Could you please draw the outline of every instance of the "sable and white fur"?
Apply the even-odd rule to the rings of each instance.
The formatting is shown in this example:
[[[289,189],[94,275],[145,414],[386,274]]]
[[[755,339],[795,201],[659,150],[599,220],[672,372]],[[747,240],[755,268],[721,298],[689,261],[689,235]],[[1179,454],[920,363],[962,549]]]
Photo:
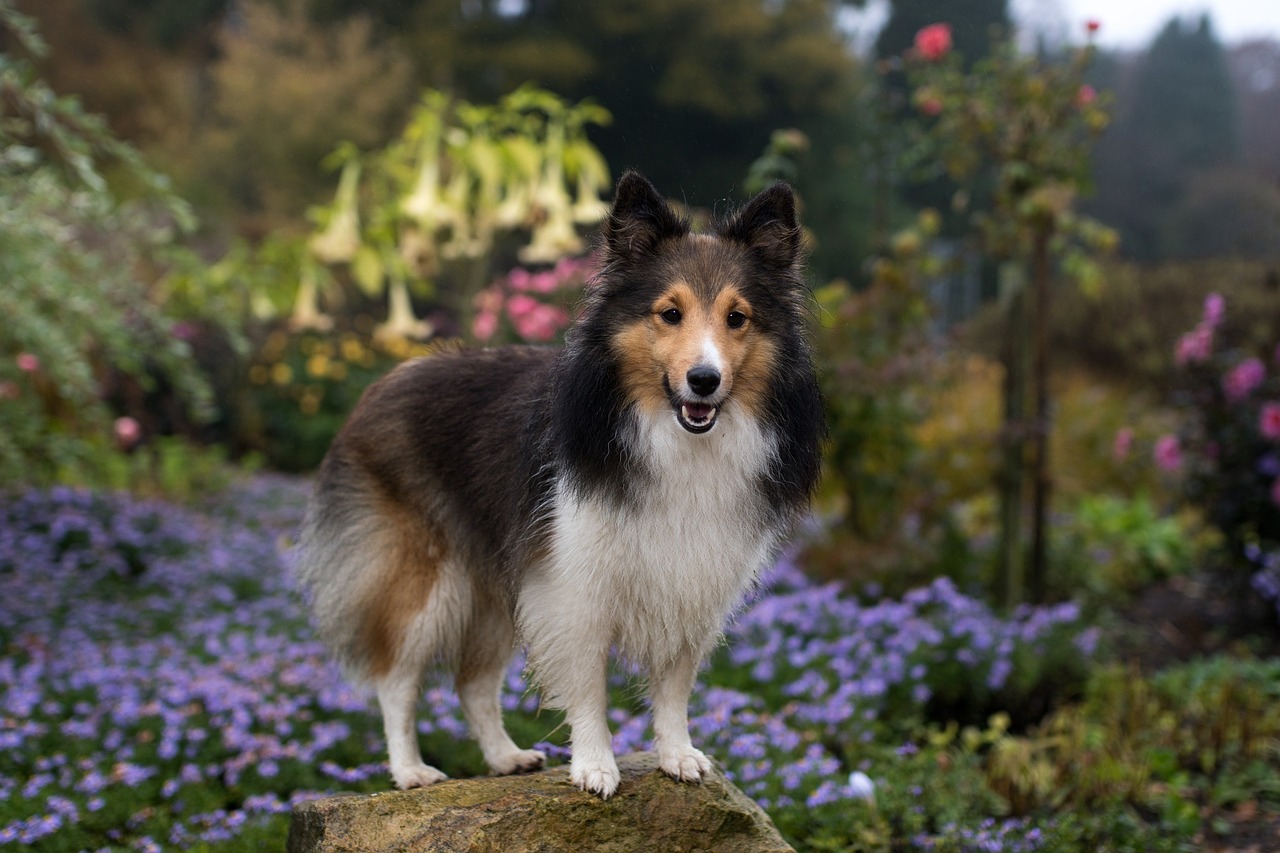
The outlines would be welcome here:
[[[492,771],[501,774],[537,769],[545,756],[513,744],[502,723],[498,691],[515,649],[521,643],[548,704],[564,709],[571,729],[573,783],[604,798],[614,794],[620,779],[608,730],[606,668],[613,653],[648,671],[656,751],[663,771],[680,780],[698,781],[711,766],[688,736],[687,705],[698,667],[720,637],[724,623],[807,503],[817,477],[823,425],[819,395],[803,328],[806,311],[794,197],[789,187],[777,183],[705,234],[694,234],[644,178],[631,171],[619,181],[602,248],[604,263],[564,348],[511,347],[442,353],[405,363],[369,388],[335,441],[321,468],[303,529],[296,567],[321,633],[353,676],[374,685],[384,717],[392,777],[399,788],[428,785],[445,777],[421,760],[414,712],[426,671],[434,665],[454,671],[462,709]]]

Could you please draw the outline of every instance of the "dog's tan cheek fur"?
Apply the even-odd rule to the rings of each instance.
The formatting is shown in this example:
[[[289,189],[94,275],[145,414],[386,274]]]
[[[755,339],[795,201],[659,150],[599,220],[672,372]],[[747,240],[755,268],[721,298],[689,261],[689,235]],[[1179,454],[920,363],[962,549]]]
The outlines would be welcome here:
[[[412,621],[425,607],[438,578],[441,564],[448,553],[446,541],[439,531],[413,516],[402,506],[385,500],[377,515],[383,526],[369,545],[381,554],[382,567],[377,577],[367,590],[360,610],[365,613],[360,643],[372,674],[380,678],[389,673],[395,663]]]
[[[754,417],[764,418],[764,408],[770,380],[776,359],[776,347],[770,338],[748,328],[743,336],[743,340],[735,347],[735,366],[732,399]]]
[[[661,358],[655,348],[655,336],[646,321],[634,323],[615,334],[611,344],[618,357],[622,384],[628,396],[642,412],[655,413],[668,404],[662,386]]]

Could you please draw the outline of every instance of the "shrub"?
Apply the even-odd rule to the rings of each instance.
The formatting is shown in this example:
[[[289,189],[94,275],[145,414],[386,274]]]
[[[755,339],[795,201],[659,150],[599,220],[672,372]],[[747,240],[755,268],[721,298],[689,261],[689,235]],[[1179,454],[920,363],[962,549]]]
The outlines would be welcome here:
[[[1179,432],[1164,437],[1156,444],[1156,461],[1161,467],[1183,473],[1186,500],[1203,509],[1206,518],[1220,529],[1226,538],[1228,562],[1252,575],[1255,588],[1280,605],[1270,555],[1280,550],[1280,348],[1256,350],[1234,347],[1222,324],[1228,310],[1223,297],[1215,293],[1206,299],[1203,317],[1194,329],[1180,338],[1175,355],[1183,370],[1176,400],[1185,418]],[[1236,573],[1236,586],[1242,594],[1250,587]]]
[[[113,137],[98,118],[85,114],[74,99],[59,98],[36,78],[28,60],[0,52],[0,102],[5,103],[5,119],[0,124],[0,312],[6,320],[0,326],[0,482],[51,479],[62,468],[92,469],[93,457],[111,445],[110,413],[103,399],[112,386],[133,382],[145,389],[163,381],[198,414],[207,414],[211,402],[207,384],[194,368],[187,343],[173,333],[173,318],[149,298],[149,288],[178,231],[193,224],[186,206],[168,191],[165,179],[145,166],[133,149]],[[39,55],[44,49],[27,20],[0,3],[0,35],[11,35],[27,53]],[[112,190],[101,170],[108,165],[120,173],[120,182],[139,188],[134,199]]]

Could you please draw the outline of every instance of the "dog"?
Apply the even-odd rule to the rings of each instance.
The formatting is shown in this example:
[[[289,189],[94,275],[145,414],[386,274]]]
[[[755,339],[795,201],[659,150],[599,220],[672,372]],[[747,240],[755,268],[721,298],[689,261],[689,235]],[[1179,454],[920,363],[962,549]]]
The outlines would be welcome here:
[[[678,780],[699,782],[712,767],[688,734],[687,706],[699,666],[720,639],[725,621],[778,551],[815,489],[825,428],[819,389],[805,332],[808,301],[794,193],[780,182],[701,233],[694,232],[642,175],[630,170],[617,183],[613,208],[602,229],[601,267],[561,348],[522,346],[447,351],[403,363],[369,387],[332,444],[320,468],[300,536],[296,570],[319,632],[352,677],[373,686],[383,714],[391,775],[399,789],[427,786],[446,777],[421,759],[415,709],[429,669],[453,670],[461,708],[493,774],[534,771],[544,764],[543,752],[517,747],[504,728],[499,698],[504,675],[519,645],[547,705],[563,710],[571,733],[571,783],[606,800],[620,784],[607,717],[607,668],[612,653],[647,672],[656,753],[663,772]]]

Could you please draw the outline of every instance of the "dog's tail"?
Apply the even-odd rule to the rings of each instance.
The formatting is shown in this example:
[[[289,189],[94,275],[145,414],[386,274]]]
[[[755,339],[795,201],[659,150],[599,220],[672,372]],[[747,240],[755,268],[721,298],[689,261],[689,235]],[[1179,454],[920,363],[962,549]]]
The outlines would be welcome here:
[[[442,577],[449,549],[443,536],[436,535],[428,521],[361,482],[361,475],[339,457],[327,459],[304,520],[294,562],[295,576],[310,605],[316,628],[352,680],[362,684],[381,679],[406,661],[406,645],[413,646],[411,666],[422,666],[422,655],[436,655],[449,643],[449,609],[461,617],[459,601],[442,614],[434,599],[457,599],[458,592],[441,588],[455,586]],[[432,626],[422,624],[430,616]]]

